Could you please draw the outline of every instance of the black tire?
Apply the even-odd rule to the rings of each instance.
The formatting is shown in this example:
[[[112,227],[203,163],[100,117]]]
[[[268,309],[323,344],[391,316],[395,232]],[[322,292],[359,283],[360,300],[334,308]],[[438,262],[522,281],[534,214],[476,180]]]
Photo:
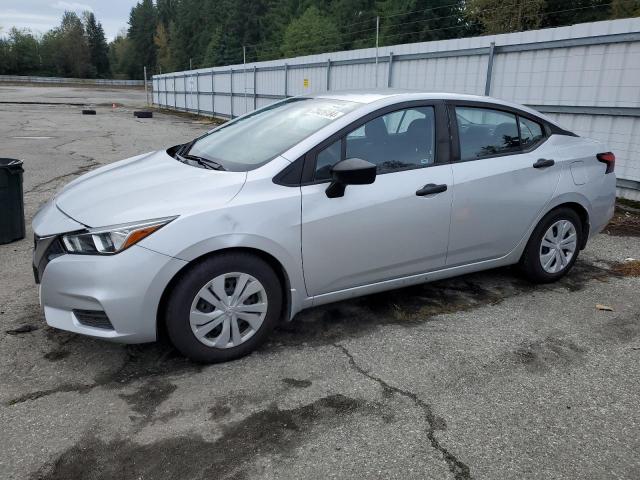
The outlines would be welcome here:
[[[149,111],[134,111],[134,116],[138,118],[152,118],[153,114],[153,112]]]
[[[91,109],[84,109],[83,111],[82,109],[82,114],[85,115],[96,115],[96,111]]]
[[[205,363],[215,363],[233,360],[247,355],[264,342],[279,320],[282,308],[283,290],[277,275],[265,261],[253,254],[230,252],[210,257],[189,268],[180,278],[170,294],[166,306],[166,325],[168,337],[175,347],[184,355],[195,361]],[[248,273],[261,283],[266,293],[268,305],[265,317],[261,325],[250,338],[236,346],[225,348],[218,348],[206,345],[199,341],[193,332],[189,321],[191,305],[202,287],[218,276],[232,272]]]
[[[521,270],[528,279],[535,283],[550,283],[558,280],[569,272],[577,260],[582,242],[582,223],[579,216],[572,208],[560,207],[550,212],[542,218],[532,233],[519,264]],[[575,229],[577,238],[575,251],[572,257],[566,266],[561,270],[555,273],[547,272],[543,267],[540,258],[540,250],[542,241],[545,234],[552,225],[561,220],[566,220],[572,223]]]

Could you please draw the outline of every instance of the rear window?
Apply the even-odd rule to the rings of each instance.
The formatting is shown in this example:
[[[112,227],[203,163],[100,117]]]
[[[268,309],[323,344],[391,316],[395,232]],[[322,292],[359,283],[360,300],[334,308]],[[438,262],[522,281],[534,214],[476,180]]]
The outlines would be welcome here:
[[[456,114],[459,132],[461,155],[461,160],[469,160],[514,151],[520,149],[520,142],[517,123],[515,114],[490,109],[471,107],[456,107]]]
[[[189,151],[190,154],[218,162],[228,171],[246,171],[259,167],[290,148],[312,134],[362,105],[356,102],[319,98],[293,98],[256,111],[256,112],[220,128],[196,141]]]

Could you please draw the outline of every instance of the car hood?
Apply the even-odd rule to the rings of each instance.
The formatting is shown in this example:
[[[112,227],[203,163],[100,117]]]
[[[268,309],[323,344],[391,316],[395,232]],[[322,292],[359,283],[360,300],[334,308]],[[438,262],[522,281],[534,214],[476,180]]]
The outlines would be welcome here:
[[[246,179],[246,172],[232,172],[212,170],[190,166],[176,160],[163,151],[157,151],[134,157],[102,167],[80,177],[67,185],[55,198],[55,203],[60,210],[73,219],[89,227],[100,227],[150,219],[187,214],[217,207],[228,202],[240,191]]]

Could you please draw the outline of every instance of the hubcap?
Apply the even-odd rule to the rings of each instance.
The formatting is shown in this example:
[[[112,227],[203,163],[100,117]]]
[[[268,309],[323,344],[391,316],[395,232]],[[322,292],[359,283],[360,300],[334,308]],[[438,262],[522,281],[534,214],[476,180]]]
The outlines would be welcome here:
[[[268,305],[266,292],[262,284],[254,277],[245,273],[233,272],[217,276],[200,289],[192,303],[190,313],[190,325],[193,333],[198,340],[209,347],[224,348],[229,348],[237,346],[251,338],[260,328],[266,315]]]
[[[550,226],[543,237],[540,248],[540,261],[544,270],[549,273],[558,273],[567,267],[576,252],[577,244],[577,235],[575,227],[569,220],[559,220]]]

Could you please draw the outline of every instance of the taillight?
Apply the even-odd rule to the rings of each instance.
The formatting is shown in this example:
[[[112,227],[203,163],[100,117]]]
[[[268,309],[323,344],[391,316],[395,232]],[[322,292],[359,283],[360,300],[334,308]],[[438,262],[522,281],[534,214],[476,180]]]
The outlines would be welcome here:
[[[606,169],[605,174],[612,173],[615,167],[615,155],[611,152],[604,153],[600,153],[596,155],[597,159],[601,162],[606,164]]]

